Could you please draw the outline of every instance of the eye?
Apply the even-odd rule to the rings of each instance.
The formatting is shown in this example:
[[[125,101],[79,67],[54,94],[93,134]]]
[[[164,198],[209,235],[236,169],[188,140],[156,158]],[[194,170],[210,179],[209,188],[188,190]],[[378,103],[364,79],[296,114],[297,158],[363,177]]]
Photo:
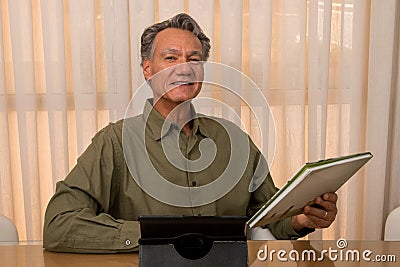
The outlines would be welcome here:
[[[201,61],[202,63],[202,61],[201,57],[190,57],[188,61],[189,62],[193,64],[199,64]]]
[[[177,59],[175,56],[168,56],[164,58],[168,61],[173,61]]]

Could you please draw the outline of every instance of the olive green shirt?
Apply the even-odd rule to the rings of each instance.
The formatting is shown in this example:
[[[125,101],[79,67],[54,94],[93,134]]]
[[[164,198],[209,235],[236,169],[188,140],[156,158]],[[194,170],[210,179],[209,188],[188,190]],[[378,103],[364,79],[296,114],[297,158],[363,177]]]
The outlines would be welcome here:
[[[232,123],[220,119],[202,116],[194,118],[192,132],[188,137],[173,123],[165,123],[166,119],[153,109],[148,101],[142,115],[112,123],[97,133],[86,150],[79,158],[76,165],[64,180],[57,183],[56,190],[48,205],[45,216],[43,243],[45,248],[52,251],[87,253],[104,253],[137,251],[140,234],[140,226],[137,220],[139,215],[185,215],[252,216],[277,190],[268,171],[267,165],[263,156],[247,135]],[[197,194],[195,189],[203,188],[223,175],[229,164],[232,150],[240,145],[231,144],[230,137],[220,122],[228,123],[230,130],[246,137],[248,142],[247,162],[240,178],[227,193],[215,200],[202,202],[207,196]],[[135,170],[142,168],[141,164],[134,164],[148,157],[153,166],[164,179],[184,189],[182,199],[186,197],[195,204],[182,207],[152,196],[145,192],[139,184],[151,177],[144,172]],[[216,146],[216,154],[212,162],[205,168],[194,171],[190,171],[176,167],[163,152],[162,140],[166,138],[178,140],[180,152],[190,161],[195,161],[201,157],[200,141],[210,138]],[[294,231],[289,218],[266,226],[279,239],[295,239],[309,232],[300,234]],[[128,136],[133,134],[143,132],[145,142],[135,141]],[[158,191],[170,198],[173,194],[159,185]],[[252,193],[252,184],[260,182]],[[129,156],[132,163],[127,164],[126,156]],[[132,177],[132,173],[144,177]],[[212,187],[208,187],[211,195]],[[133,133],[126,129],[133,129]],[[132,143],[126,142],[131,139]]]

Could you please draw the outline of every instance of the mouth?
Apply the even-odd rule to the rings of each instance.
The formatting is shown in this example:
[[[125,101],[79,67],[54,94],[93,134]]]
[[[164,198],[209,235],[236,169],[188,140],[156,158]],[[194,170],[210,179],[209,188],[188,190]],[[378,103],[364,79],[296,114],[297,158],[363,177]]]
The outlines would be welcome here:
[[[171,85],[176,86],[189,85],[193,85],[194,83],[195,82],[187,81],[174,81],[176,82],[172,82]]]

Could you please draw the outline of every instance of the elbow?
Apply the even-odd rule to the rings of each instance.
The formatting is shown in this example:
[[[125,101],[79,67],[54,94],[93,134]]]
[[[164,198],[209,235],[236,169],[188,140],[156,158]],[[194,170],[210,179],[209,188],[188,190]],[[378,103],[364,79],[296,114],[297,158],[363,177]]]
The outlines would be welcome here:
[[[58,233],[58,232],[55,228],[51,222],[45,222],[45,224],[43,230],[43,246],[46,250],[53,251],[59,251],[59,245],[61,238],[61,237]]]
[[[51,220],[45,220],[43,231],[43,248],[44,248],[49,251],[60,252],[68,252],[64,241],[67,230],[66,224],[62,222],[61,218],[58,218],[61,216],[57,216]]]

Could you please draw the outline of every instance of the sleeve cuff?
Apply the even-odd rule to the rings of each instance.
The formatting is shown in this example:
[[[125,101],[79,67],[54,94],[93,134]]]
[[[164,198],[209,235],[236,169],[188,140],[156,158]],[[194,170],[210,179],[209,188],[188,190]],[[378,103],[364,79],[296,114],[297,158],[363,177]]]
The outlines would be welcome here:
[[[128,221],[124,222],[120,232],[119,240],[120,244],[120,248],[123,250],[130,251],[138,251],[138,249],[139,243],[138,243],[140,236],[140,226],[138,222],[136,221]]]

